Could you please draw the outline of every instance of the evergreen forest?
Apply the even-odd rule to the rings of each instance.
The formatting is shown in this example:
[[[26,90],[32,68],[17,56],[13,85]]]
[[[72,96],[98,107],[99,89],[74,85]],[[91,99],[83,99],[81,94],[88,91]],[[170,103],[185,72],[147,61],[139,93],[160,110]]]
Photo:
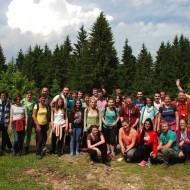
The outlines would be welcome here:
[[[179,36],[174,36],[173,42],[161,43],[154,59],[144,43],[143,43],[138,55],[135,58],[127,37],[124,41],[122,57],[120,62],[114,44],[114,37],[110,25],[102,11],[93,24],[89,34],[85,29],[84,25],[79,28],[77,34],[77,42],[72,44],[69,35],[64,39],[62,44],[55,46],[54,50],[50,50],[48,43],[41,47],[37,44],[33,47],[29,46],[27,51],[19,50],[17,56],[7,63],[3,52],[3,48],[0,44],[0,90],[8,90],[10,99],[17,91],[24,95],[27,90],[32,90],[36,96],[40,89],[45,86],[50,87],[50,95],[53,96],[61,91],[63,86],[67,86],[72,90],[81,90],[85,93],[91,94],[92,88],[105,88],[108,94],[113,94],[113,89],[120,87],[126,94],[135,96],[138,90],[142,90],[145,95],[150,95],[157,91],[164,90],[173,97],[176,97],[178,91],[174,81],[179,78],[181,82],[181,86],[185,91],[190,93],[190,40],[182,34]]]

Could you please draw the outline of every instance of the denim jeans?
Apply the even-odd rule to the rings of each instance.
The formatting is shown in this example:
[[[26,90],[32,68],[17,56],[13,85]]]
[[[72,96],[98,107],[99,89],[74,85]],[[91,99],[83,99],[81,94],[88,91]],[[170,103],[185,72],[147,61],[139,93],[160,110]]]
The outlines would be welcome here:
[[[24,141],[24,137],[25,131],[24,130],[22,131],[16,131],[16,122],[13,123],[13,127],[14,141],[14,149],[15,153],[22,152],[23,145]]]
[[[75,142],[76,144],[76,150],[78,153],[80,146],[80,139],[82,131],[82,128],[73,128],[72,133],[70,135],[71,139],[70,140],[70,152],[74,152]]]

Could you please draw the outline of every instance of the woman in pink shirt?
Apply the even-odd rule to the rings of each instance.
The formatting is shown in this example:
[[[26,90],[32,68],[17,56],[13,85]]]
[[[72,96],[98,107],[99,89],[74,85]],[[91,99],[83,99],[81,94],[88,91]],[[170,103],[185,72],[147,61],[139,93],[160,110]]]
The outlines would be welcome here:
[[[136,146],[135,148],[137,137],[137,131],[129,125],[129,123],[125,120],[122,121],[122,126],[119,131],[119,146],[120,144],[122,154],[126,157],[126,161],[130,162],[131,160],[132,162],[134,152],[136,151]]]

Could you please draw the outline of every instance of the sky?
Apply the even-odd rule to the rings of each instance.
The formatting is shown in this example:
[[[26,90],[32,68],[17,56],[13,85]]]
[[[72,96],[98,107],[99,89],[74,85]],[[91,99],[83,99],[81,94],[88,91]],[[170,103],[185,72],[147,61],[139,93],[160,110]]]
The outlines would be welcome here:
[[[69,35],[72,43],[76,43],[77,32],[83,23],[85,30],[89,32],[101,11],[103,11],[110,24],[114,38],[115,43],[115,47],[118,53],[118,57],[121,59],[123,47],[127,38],[135,56],[139,55],[143,42],[154,58],[155,57],[161,43],[169,41],[172,42],[175,36],[183,34],[185,37],[190,38],[190,0],[79,0],[0,0],[0,43],[7,62],[11,60],[12,57],[16,58],[18,52],[21,48],[25,54],[30,45],[33,47],[37,44],[42,47],[47,43],[52,51],[55,49],[56,44],[60,45],[64,43],[67,35]]]

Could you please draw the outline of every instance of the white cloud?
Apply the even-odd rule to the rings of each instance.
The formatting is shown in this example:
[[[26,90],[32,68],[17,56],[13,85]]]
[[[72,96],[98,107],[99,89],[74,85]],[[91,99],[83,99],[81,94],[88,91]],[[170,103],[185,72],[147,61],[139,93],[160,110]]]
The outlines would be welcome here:
[[[34,2],[33,0],[13,0],[9,6],[6,14],[8,19],[8,25],[13,28],[19,28],[22,33],[29,31],[35,34],[41,34],[46,36],[53,32],[61,33],[65,31],[63,30],[68,27],[72,27],[77,30],[83,24],[88,25],[95,21],[101,10],[97,8],[87,11],[83,11],[81,6],[70,4],[65,0],[42,0]],[[113,18],[110,16],[106,17],[110,20]]]
[[[183,34],[188,37],[189,33],[189,27],[187,26],[183,26],[179,24],[169,23],[163,23],[165,22],[159,23],[152,23],[154,22],[145,23],[142,21],[139,22],[131,23],[132,24],[127,24],[123,22],[118,23],[118,24],[113,30],[113,31],[115,38],[117,49],[119,53],[120,58],[121,56],[123,47],[125,39],[128,38],[129,42],[129,45],[131,45],[133,50],[134,50],[134,55],[138,55],[138,53],[139,53],[143,43],[145,43],[146,48],[147,47],[148,51],[150,51],[153,57],[156,56],[156,53],[159,48],[162,41],[166,42],[169,40],[171,43],[176,35],[181,36],[179,35]]]

